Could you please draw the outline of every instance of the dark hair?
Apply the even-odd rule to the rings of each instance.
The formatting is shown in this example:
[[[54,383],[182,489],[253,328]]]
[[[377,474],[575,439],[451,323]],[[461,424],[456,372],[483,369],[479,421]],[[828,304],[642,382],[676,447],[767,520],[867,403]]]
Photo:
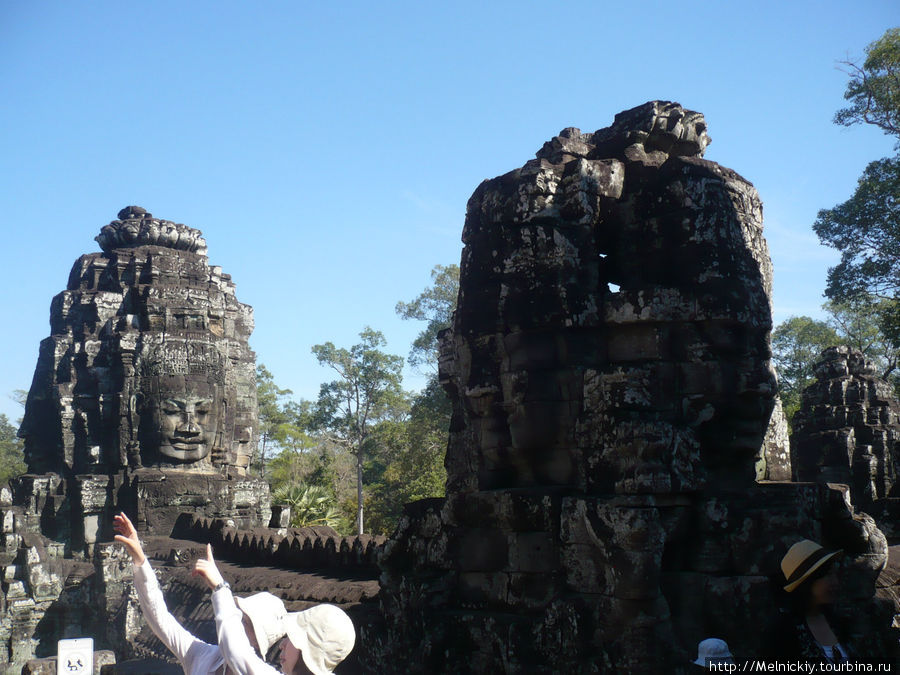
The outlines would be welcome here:
[[[822,565],[812,573],[799,585],[791,592],[786,594],[788,605],[793,612],[800,614],[805,614],[808,609],[812,599],[812,586],[814,582],[828,575],[834,567],[836,560],[832,558]]]
[[[267,652],[264,656],[266,663],[276,668],[276,669],[280,668],[280,653],[281,639],[278,639],[272,644]]]

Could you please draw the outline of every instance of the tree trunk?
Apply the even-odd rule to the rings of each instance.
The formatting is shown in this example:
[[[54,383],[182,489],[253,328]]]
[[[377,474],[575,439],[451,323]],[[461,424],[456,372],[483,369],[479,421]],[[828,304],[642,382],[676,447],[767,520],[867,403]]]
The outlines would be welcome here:
[[[357,453],[357,499],[358,503],[357,514],[357,534],[359,535],[363,534],[363,460],[361,448]]]
[[[269,436],[268,432],[264,432],[262,435],[262,445],[258,448],[259,452],[259,462],[257,465],[257,470],[260,478],[264,478],[265,468],[266,447]],[[251,471],[252,473],[252,466]]]

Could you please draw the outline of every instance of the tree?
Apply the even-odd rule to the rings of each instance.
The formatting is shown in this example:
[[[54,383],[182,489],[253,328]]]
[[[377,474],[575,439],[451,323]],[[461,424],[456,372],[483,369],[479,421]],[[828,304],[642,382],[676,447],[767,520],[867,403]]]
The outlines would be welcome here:
[[[460,268],[456,265],[436,265],[431,273],[433,283],[409,303],[397,302],[396,311],[402,318],[425,321],[426,325],[416,338],[410,351],[409,362],[413,367],[430,366],[431,372],[424,389],[413,397],[405,440],[406,450],[386,469],[384,477],[384,496],[389,505],[386,511],[397,521],[404,503],[424,498],[442,496],[445,490],[446,474],[444,463],[448,441],[452,404],[439,382],[436,368],[439,354],[438,333],[450,326],[458,298]],[[383,520],[390,523],[390,516]]]
[[[10,423],[5,414],[0,414],[0,483],[4,483],[17,476],[23,474],[27,470],[24,461],[24,443],[17,435],[17,427]]]
[[[840,344],[840,338],[831,326],[824,322],[805,316],[791,317],[776,327],[772,334],[773,361],[779,377],[779,390],[787,420],[792,420],[794,413],[799,409],[802,391],[814,378],[813,368],[822,350],[830,346]]]
[[[26,404],[29,391],[21,389],[15,389],[10,396],[10,398],[24,408]]]
[[[444,460],[447,450],[449,429],[452,410],[451,401],[434,376],[428,382],[425,388],[414,397],[411,408],[408,429],[408,442],[411,449],[398,464],[395,470],[399,483],[404,486],[405,497],[404,502],[444,495],[446,479]]]
[[[273,374],[262,364],[258,364],[257,369],[257,397],[259,426],[258,457],[256,464],[259,476],[264,477],[266,472],[266,465],[268,457],[276,438],[280,426],[288,422],[288,414],[285,409],[284,399],[293,392],[289,389],[282,389],[275,384]]]
[[[892,135],[900,136],[900,28],[893,28],[886,31],[884,35],[866,48],[866,58],[861,66],[849,60],[842,62],[847,68],[850,79],[843,97],[851,104],[837,112],[834,119],[835,123],[847,126],[862,123],[873,125]]]
[[[328,366],[337,373],[338,379],[321,385],[317,406],[317,426],[333,434],[333,438],[345,446],[356,457],[357,499],[356,527],[358,535],[364,532],[364,519],[363,472],[366,453],[374,425],[392,416],[404,399],[401,387],[401,372],[403,361],[401,357],[384,353],[381,348],[387,343],[380,332],[367,327],[360,333],[360,342],[349,349],[339,348],[330,342],[313,346],[312,351],[320,364]]]
[[[815,366],[825,348],[837,345],[845,345],[860,352],[873,363],[880,377],[893,385],[896,391],[900,382],[897,373],[900,351],[895,343],[882,328],[885,312],[893,312],[894,301],[876,299],[867,295],[859,295],[845,302],[827,301],[822,308],[830,315],[826,321],[819,321],[806,317],[792,317],[777,326],[772,335],[773,359],[779,378],[779,389],[789,423],[801,402],[802,391],[813,381]]]
[[[291,485],[276,489],[273,493],[273,497],[276,503],[288,505],[291,509],[291,527],[308,527],[324,525],[333,527],[338,524],[339,518],[334,502],[334,496],[324,487],[317,485]]]
[[[315,461],[314,450],[317,444],[316,440],[307,433],[304,428],[292,422],[287,422],[279,425],[272,436],[281,451],[273,457],[269,464],[269,480],[273,491],[299,485],[306,482],[308,475],[312,472]]]
[[[896,366],[896,349],[900,344],[900,203],[900,155],[871,162],[866,168],[851,198],[833,208],[820,210],[813,227],[821,242],[841,252],[839,265],[829,269],[826,296],[833,302],[851,309],[851,314],[870,313],[864,320],[870,323],[874,316],[883,349],[876,357],[885,359],[883,374],[885,378]],[[900,149],[900,28],[892,28],[866,48],[866,60],[860,65],[849,60],[844,62],[850,77],[844,97],[850,104],[836,113],[834,121],[841,125],[870,124],[897,138]],[[839,312],[832,315],[839,324]]]
[[[874,161],[867,166],[852,198],[830,209],[821,210],[813,226],[822,243],[841,251],[841,262],[829,270],[826,294],[831,299],[846,300],[864,293],[880,298],[895,298],[900,290],[900,176],[900,156]]]
[[[894,301],[876,298],[867,294],[861,294],[845,302],[829,301],[822,307],[830,314],[828,323],[836,332],[841,343],[859,351],[875,365],[881,378],[887,380],[893,379],[900,355],[897,342],[886,328],[886,322],[896,311]]]
[[[452,314],[455,309],[459,290],[459,266],[451,264],[447,266],[437,265],[431,271],[432,284],[410,302],[398,302],[395,308],[396,313],[404,319],[413,319],[427,322],[425,329],[417,336],[412,345],[408,359],[411,366],[416,367],[426,366],[436,371],[439,351],[437,335],[441,330],[451,325]]]

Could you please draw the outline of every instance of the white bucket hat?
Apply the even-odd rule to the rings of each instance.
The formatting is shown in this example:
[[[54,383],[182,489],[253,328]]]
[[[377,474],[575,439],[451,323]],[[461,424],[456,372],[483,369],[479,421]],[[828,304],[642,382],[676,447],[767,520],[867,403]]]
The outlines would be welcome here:
[[[340,662],[350,653],[355,643],[355,630],[351,619],[343,610],[331,604],[321,604],[303,611],[288,614],[284,623],[287,636],[293,645],[300,651],[304,663],[314,675],[329,675]]]
[[[285,635],[285,629],[286,609],[281,599],[268,592],[261,592],[245,598],[235,597],[235,601],[239,609],[250,619],[261,653],[264,659],[268,650]]]
[[[700,642],[698,646],[698,657],[693,663],[699,666],[708,668],[712,664],[734,664],[732,655],[726,642],[720,639],[714,638],[708,638]]]

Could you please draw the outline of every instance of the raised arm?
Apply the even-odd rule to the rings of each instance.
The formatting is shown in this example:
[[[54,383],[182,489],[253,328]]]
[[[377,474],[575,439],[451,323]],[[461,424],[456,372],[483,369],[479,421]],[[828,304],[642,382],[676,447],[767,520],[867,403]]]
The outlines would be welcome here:
[[[189,650],[193,647],[194,653],[214,648],[191,634],[172,616],[166,605],[155,574],[145,556],[136,530],[124,512],[114,516],[115,541],[123,544],[130,554],[134,565],[134,582],[143,615],[149,627],[165,646],[185,665]]]
[[[237,608],[229,586],[224,580],[215,563],[210,545],[207,545],[207,558],[199,558],[195,564],[193,574],[202,577],[213,592],[212,601],[216,624],[219,648],[229,669],[238,675],[278,675],[279,671],[268,665],[256,653],[249,641],[242,622],[242,612]]]
[[[113,521],[114,529],[117,533],[113,539],[117,542],[123,544],[131,556],[135,566],[142,566],[146,559],[137,532],[129,518],[123,512],[114,516]]]

